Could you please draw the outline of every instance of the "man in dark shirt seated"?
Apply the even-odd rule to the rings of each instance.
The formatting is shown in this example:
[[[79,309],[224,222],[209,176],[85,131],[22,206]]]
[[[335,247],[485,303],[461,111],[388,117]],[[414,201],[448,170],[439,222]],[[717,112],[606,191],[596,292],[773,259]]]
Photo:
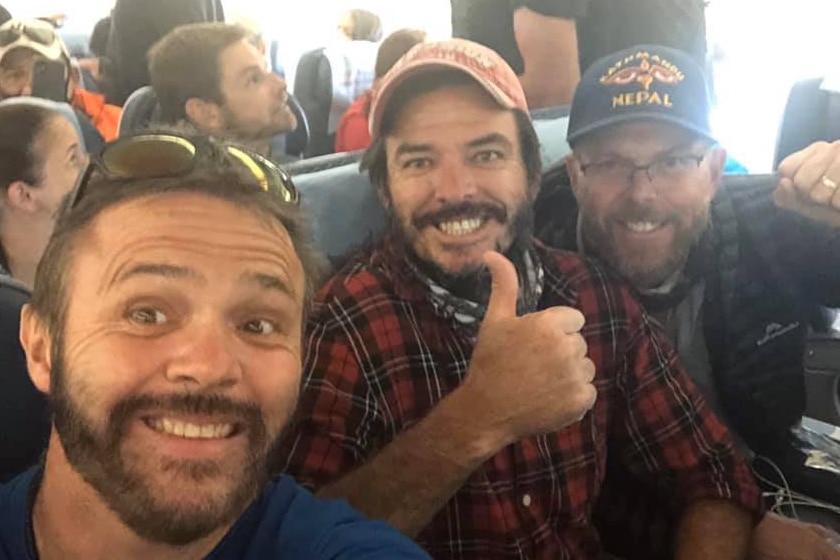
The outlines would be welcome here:
[[[569,104],[582,71],[602,56],[642,42],[661,44],[689,52],[699,64],[705,63],[706,49],[705,0],[504,0],[500,1],[478,0],[451,0],[453,35],[482,43],[497,51],[520,76],[531,109]]]
[[[272,153],[272,142],[275,136],[295,130],[298,122],[288,103],[289,98],[285,80],[268,69],[265,57],[259,50],[252,33],[242,27],[217,23],[185,25],[175,29],[154,45],[148,57],[152,83],[160,104],[163,121],[170,123],[187,122],[201,132],[248,146],[261,154],[281,163],[289,159],[284,153]]]
[[[269,482],[266,457],[291,416],[299,393],[303,318],[314,288],[317,261],[307,240],[291,182],[278,168],[246,149],[222,148],[202,138],[165,135],[131,137],[107,147],[74,189],[38,268],[31,304],[24,308],[21,331],[31,378],[40,391],[48,392],[54,409],[53,429],[45,461],[0,488],[0,556],[3,560],[120,558],[305,559],[427,559],[416,545],[381,522],[368,522],[343,503],[315,499],[286,476]]]

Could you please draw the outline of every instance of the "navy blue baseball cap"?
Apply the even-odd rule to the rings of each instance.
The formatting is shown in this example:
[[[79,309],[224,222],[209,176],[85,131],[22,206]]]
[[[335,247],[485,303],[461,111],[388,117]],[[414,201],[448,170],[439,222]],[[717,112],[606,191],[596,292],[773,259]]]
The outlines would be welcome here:
[[[710,100],[706,79],[700,66],[687,54],[679,50],[653,45],[638,45],[598,59],[585,71],[576,90],[571,108],[567,140],[571,144],[592,133],[617,124],[644,119],[656,120],[676,124],[714,142],[709,121]]]

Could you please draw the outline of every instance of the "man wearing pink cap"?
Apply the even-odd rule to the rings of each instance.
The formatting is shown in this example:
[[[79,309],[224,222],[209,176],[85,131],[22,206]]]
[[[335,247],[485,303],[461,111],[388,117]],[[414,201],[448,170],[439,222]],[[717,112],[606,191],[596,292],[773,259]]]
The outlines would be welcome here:
[[[373,102],[371,117],[372,144],[363,161],[391,218],[388,234],[374,249],[358,254],[320,291],[309,326],[298,425],[284,442],[282,468],[329,496],[342,497],[371,517],[386,520],[416,539],[433,557],[450,559],[599,558],[603,554],[591,514],[610,461],[643,481],[656,481],[681,522],[674,541],[679,558],[743,558],[761,511],[759,490],[721,423],[709,413],[674,354],[624,286],[599,267],[575,255],[551,250],[531,239],[532,205],[540,179],[539,146],[516,74],[493,51],[461,39],[417,46],[386,76]]]

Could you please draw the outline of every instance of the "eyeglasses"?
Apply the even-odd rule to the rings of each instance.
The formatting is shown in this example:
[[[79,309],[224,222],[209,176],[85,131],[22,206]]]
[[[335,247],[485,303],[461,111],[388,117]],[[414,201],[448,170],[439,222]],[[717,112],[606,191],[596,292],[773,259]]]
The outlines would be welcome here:
[[[37,27],[27,26],[22,24],[13,26],[0,30],[0,47],[4,48],[18,41],[24,37],[29,40],[45,46],[50,46],[56,41],[57,37],[54,31],[50,29]]]
[[[708,156],[708,151],[698,155],[691,155],[669,156],[658,159],[647,165],[641,166],[627,160],[619,159],[612,159],[581,165],[581,172],[587,177],[610,184],[629,184],[637,171],[644,171],[649,181],[654,184],[663,182],[680,180],[686,178],[689,174],[698,169],[701,163]]]
[[[122,179],[172,178],[186,175],[193,171],[202,159],[202,154],[209,154],[212,148],[209,141],[200,137],[189,138],[171,134],[154,134],[145,133],[123,138],[105,145],[103,149],[92,157],[90,162],[80,176],[71,192],[66,208],[71,211],[85,197],[94,172],[98,170],[110,177]],[[259,184],[263,191],[277,193],[286,203],[299,204],[299,194],[287,172],[266,158],[252,151],[236,146],[223,144],[218,147],[245,169]]]

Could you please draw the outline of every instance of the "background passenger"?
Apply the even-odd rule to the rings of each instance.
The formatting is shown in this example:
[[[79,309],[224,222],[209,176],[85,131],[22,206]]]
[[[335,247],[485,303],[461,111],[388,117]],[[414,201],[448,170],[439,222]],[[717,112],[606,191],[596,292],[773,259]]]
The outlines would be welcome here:
[[[224,21],[224,13],[221,0],[116,0],[111,16],[111,26],[106,55],[108,61],[104,84],[108,102],[122,107],[129,95],[141,87],[151,84],[147,61],[147,54],[152,45],[177,26],[190,23]]]
[[[366,10],[354,9],[343,13],[338,25],[338,38],[323,47],[306,52],[299,59],[295,74],[294,93],[307,117],[311,136],[306,157],[311,157],[333,153],[336,143],[336,137],[341,118],[355,100],[371,88],[374,80],[377,45],[382,36],[382,26],[378,16]]]
[[[0,135],[0,481],[5,481],[35,463],[45,447],[49,430],[49,420],[45,399],[33,386],[28,375],[19,336],[20,307],[28,300],[36,269],[53,228],[55,215],[63,198],[71,190],[78,175],[87,160],[75,127],[62,115],[41,106],[25,104],[0,105],[0,130],[15,132]]]
[[[116,138],[121,112],[119,107],[106,104],[103,96],[86,90],[82,86],[80,73],[63,42],[50,24],[37,20],[11,20],[0,27],[0,98],[23,96],[33,96],[72,103],[85,134],[87,148],[93,150],[104,141]]]
[[[72,188],[87,160],[83,145],[74,126],[63,115],[40,106],[24,104],[0,105],[0,129],[15,132],[0,135],[0,238],[0,269],[32,288],[36,269],[52,231],[56,213],[64,197]]]
[[[375,69],[373,86],[361,96],[355,100],[343,115],[336,133],[335,152],[347,152],[365,149],[371,142],[368,119],[371,103],[375,88],[391,67],[414,46],[426,40],[426,31],[411,29],[402,29],[392,33],[380,44],[377,55]]]
[[[377,42],[381,40],[383,35],[382,23],[378,15],[370,11],[363,9],[350,9],[343,13],[340,18],[338,26],[339,31],[348,41],[360,41]]]
[[[298,126],[297,120],[288,104],[288,95],[285,81],[268,69],[265,58],[254,43],[252,34],[243,27],[218,23],[182,25],[168,34],[152,48],[149,54],[149,66],[152,83],[160,105],[163,121],[172,124],[186,122],[202,133],[244,145],[279,162],[288,161],[288,155],[271,153],[272,140],[277,135],[292,131]]]
[[[489,46],[501,54],[519,75],[532,109],[569,104],[581,72],[601,56],[641,43],[666,45],[689,52],[700,65],[706,60],[705,0],[635,0],[629,1],[599,0],[517,0],[511,1],[451,0],[453,35],[473,40]]]

